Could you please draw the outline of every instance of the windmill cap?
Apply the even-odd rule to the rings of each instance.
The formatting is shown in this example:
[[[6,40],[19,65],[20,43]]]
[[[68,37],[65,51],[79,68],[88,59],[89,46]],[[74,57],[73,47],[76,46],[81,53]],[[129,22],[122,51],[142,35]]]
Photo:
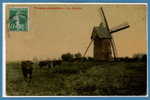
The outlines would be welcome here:
[[[93,39],[97,37],[97,38],[104,39],[104,38],[109,39],[110,38],[111,40],[112,37],[108,29],[107,30],[105,26],[104,28],[102,24],[99,26],[97,26],[93,28],[93,33],[92,31],[91,39]]]

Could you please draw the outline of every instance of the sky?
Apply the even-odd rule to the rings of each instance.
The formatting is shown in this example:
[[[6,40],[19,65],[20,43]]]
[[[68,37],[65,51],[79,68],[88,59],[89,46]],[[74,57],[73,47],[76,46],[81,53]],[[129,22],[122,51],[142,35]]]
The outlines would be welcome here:
[[[131,57],[135,54],[140,53],[147,53],[147,41],[146,20],[147,14],[146,9],[147,9],[146,5],[140,4],[142,5],[125,4],[127,5],[113,4],[106,5],[100,4],[66,4],[68,5],[62,4],[47,4],[43,5],[39,4],[35,4],[25,5],[21,4],[15,5],[10,4],[6,6],[6,21],[9,17],[9,9],[15,7],[25,7],[29,8],[29,19],[28,17],[29,30],[24,32],[15,32],[9,31],[8,24],[7,22],[5,26],[6,32],[5,31],[6,51],[6,61],[26,60],[30,59],[31,60],[36,58],[40,60],[49,59],[56,59],[60,58],[62,54],[70,52],[71,53],[76,53],[80,52],[83,55],[88,45],[91,40],[90,38],[94,26],[98,26],[101,22],[101,20],[98,9],[102,6],[110,29],[123,23],[127,22],[131,26],[128,28],[112,34],[114,40],[117,48],[118,57],[127,57],[125,56]],[[93,57],[93,43],[88,51],[86,56],[90,56]]]

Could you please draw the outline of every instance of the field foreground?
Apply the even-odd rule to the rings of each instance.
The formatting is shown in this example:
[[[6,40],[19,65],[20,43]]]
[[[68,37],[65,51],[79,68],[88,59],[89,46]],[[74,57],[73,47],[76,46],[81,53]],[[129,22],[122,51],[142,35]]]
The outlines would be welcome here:
[[[24,81],[22,73],[20,64],[16,62],[12,62],[7,64],[6,67],[6,90],[7,96],[111,96],[117,96],[115,95],[128,96],[137,95],[141,96],[146,95],[147,71],[146,62],[137,61],[135,62],[126,62],[123,61],[119,62],[73,62],[75,63],[67,62],[63,62],[61,66],[57,66],[54,68],[49,68],[45,67],[41,69],[39,68],[38,64],[34,64],[33,76],[32,81],[28,83]]]

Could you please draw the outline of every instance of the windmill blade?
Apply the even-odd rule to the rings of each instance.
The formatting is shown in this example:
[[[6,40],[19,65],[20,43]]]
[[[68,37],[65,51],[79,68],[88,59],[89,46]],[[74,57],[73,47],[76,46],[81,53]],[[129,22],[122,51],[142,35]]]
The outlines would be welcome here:
[[[111,33],[118,32],[119,31],[130,27],[128,23],[123,23],[125,24],[122,24],[116,27],[111,29],[110,32]]]
[[[93,41],[93,39],[92,39],[89,44],[83,56],[84,58],[86,54]]]
[[[117,51],[115,43],[113,37],[110,41],[112,48],[114,59],[118,58],[117,57]]]
[[[104,26],[107,30],[109,32],[110,32],[107,20],[104,13],[102,6],[99,10],[102,21],[102,22]]]

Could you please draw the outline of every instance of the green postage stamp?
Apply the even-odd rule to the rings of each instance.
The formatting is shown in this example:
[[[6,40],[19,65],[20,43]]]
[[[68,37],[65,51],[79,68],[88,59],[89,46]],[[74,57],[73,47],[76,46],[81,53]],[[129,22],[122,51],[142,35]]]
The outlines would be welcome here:
[[[12,31],[28,31],[28,8],[10,8],[9,11],[9,30]]]

